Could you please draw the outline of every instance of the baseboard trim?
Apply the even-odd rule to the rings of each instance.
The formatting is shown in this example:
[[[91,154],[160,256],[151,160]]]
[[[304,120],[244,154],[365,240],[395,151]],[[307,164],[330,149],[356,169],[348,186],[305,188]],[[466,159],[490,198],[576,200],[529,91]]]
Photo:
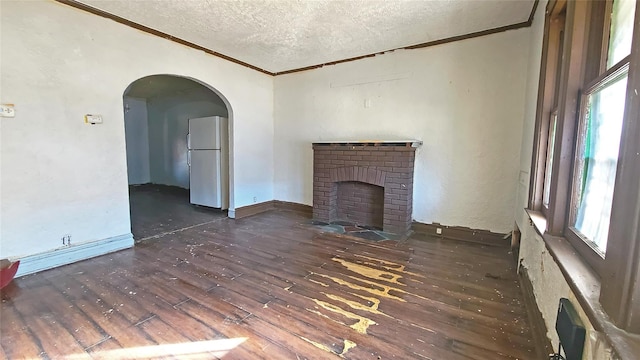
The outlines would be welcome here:
[[[536,350],[538,359],[548,359],[550,354],[554,352],[552,345],[546,334],[547,334],[547,328],[543,316],[539,310],[536,300],[532,283],[528,275],[527,269],[522,265],[520,265],[518,273],[519,282],[523,295],[532,334],[534,343]]]
[[[496,233],[486,230],[472,229],[472,228],[456,226],[448,226],[437,223],[427,224],[426,223],[412,222],[412,229],[417,233],[421,233],[438,236],[451,239],[475,242],[487,245],[495,246],[508,247],[511,245],[507,235],[509,234]],[[442,233],[437,235],[437,229],[441,229]]]
[[[275,208],[273,199],[269,201],[263,202],[241,207],[235,209],[235,219],[239,219],[251,216],[274,209]]]
[[[298,203],[282,201],[278,200],[274,200],[274,206],[276,209],[294,211],[304,213],[309,215],[313,213],[313,206],[309,205]]]
[[[301,212],[307,214],[312,214],[313,209],[312,206],[298,203],[274,200],[264,202],[236,208],[233,212],[233,216],[231,216],[231,210],[229,210],[229,217],[232,218],[239,219],[276,209],[283,210]]]
[[[57,249],[50,251],[20,258],[20,265],[16,277],[27,275],[80,261],[121,250],[133,247],[134,243],[133,235],[130,233],[105,239]]]

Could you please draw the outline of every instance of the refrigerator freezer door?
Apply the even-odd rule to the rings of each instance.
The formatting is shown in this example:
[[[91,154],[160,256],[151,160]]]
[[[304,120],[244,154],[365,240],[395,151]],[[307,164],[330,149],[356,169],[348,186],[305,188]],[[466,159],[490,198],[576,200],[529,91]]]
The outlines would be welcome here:
[[[205,150],[220,149],[221,145],[221,133],[220,128],[222,120],[217,115],[212,117],[198,118],[189,119],[189,131],[188,148],[194,150]]]
[[[193,204],[217,208],[223,208],[220,170],[221,152],[218,150],[192,150],[190,153],[190,202]]]

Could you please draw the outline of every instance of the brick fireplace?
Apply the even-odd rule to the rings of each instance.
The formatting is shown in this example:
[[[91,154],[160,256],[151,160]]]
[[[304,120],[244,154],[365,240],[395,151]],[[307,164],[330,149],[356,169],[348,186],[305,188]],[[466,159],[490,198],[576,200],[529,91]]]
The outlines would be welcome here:
[[[381,229],[386,232],[404,234],[409,230],[411,225],[414,163],[416,147],[421,145],[421,141],[408,140],[404,141],[338,142],[313,142],[314,157],[313,184],[313,219],[328,223],[340,221]]]

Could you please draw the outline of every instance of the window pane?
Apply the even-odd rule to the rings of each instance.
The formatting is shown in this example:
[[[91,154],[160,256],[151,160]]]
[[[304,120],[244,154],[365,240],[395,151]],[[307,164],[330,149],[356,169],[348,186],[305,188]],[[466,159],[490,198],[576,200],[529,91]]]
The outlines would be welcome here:
[[[611,18],[611,23],[607,62],[607,69],[608,69],[630,54],[635,10],[635,0],[614,0]]]
[[[606,250],[613,195],[624,110],[627,79],[627,74],[620,78],[615,79],[592,94],[588,96],[588,110],[584,120],[586,129],[579,154],[583,154],[581,172],[578,176],[578,200],[576,217],[574,227],[586,238],[603,254]]]
[[[550,122],[547,142],[547,146],[546,159],[544,180],[543,193],[543,204],[547,209],[549,205],[550,196],[551,178],[552,174],[553,160],[555,145],[555,138],[557,122],[557,110],[552,113]]]

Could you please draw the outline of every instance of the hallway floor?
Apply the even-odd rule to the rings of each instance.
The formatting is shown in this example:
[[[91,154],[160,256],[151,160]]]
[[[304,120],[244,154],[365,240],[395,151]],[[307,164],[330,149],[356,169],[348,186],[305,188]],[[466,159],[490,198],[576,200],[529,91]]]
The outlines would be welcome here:
[[[188,189],[171,186],[151,184],[129,186],[130,200],[130,207],[132,226],[132,232],[136,241],[155,236],[162,236],[169,232],[222,219],[227,216],[227,212],[219,210],[190,204]]]

